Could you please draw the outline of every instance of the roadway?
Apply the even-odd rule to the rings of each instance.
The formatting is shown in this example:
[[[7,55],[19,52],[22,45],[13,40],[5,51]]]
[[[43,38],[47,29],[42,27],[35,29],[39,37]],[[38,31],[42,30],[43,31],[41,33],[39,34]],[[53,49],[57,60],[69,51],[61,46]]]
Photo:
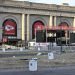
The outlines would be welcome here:
[[[0,71],[0,75],[75,75],[75,66],[72,67],[63,67],[55,68],[51,68],[44,70],[40,71],[36,71],[32,72],[34,71],[30,71],[18,70],[12,70],[2,71],[4,70]]]

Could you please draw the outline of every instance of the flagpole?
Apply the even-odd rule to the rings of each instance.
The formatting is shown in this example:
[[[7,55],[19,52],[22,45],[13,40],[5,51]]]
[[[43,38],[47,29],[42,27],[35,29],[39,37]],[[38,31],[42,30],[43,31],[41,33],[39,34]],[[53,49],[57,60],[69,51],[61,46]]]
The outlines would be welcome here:
[[[45,25],[46,33],[46,44],[47,42],[47,27]]]

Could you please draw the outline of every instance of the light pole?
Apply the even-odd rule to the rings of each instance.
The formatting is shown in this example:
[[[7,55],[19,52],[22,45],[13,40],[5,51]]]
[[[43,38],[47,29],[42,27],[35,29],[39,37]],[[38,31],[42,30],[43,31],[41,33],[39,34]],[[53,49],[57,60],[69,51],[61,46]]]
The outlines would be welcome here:
[[[60,43],[61,47],[60,48],[61,54],[63,52],[62,47],[62,29],[63,31],[62,26],[60,26],[60,30],[61,28],[60,33]],[[60,15],[60,25],[61,23],[61,13]]]

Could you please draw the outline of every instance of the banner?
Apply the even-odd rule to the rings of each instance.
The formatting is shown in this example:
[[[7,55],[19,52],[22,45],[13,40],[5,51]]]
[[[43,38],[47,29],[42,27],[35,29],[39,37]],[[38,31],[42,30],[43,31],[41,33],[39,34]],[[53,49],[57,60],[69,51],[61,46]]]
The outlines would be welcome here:
[[[34,28],[33,33],[34,31],[34,35],[36,31],[39,30],[43,29],[44,28],[44,24],[40,21],[36,21],[34,24],[33,30]]]
[[[3,25],[4,29],[4,33],[2,34],[6,35],[11,36],[9,35],[15,36],[17,33],[17,27],[16,22],[12,19],[9,19],[5,20]]]

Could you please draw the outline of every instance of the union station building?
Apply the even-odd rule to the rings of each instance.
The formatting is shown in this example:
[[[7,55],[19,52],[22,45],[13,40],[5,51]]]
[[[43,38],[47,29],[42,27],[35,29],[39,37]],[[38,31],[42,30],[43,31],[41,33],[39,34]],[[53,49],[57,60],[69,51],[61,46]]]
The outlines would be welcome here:
[[[71,27],[75,28],[73,27],[75,27],[75,7],[67,5],[63,5],[49,4],[35,3],[24,1],[11,1],[3,0],[3,1],[1,0],[0,3],[0,41],[4,42],[2,43],[6,42],[13,43],[11,44],[15,43],[20,40],[24,42],[27,42],[32,40],[35,39],[35,29],[43,27],[52,27],[51,31],[52,30],[54,26],[55,27],[61,26],[65,28],[66,26],[67,28],[67,30],[63,29],[65,32],[66,34],[67,32],[67,37],[66,39],[70,38],[69,37],[69,30],[72,33],[74,33],[74,29],[70,28]],[[56,30],[58,29],[56,27],[54,31],[52,31],[52,33]],[[64,37],[66,37],[65,35]],[[39,37],[40,39],[40,36]]]

